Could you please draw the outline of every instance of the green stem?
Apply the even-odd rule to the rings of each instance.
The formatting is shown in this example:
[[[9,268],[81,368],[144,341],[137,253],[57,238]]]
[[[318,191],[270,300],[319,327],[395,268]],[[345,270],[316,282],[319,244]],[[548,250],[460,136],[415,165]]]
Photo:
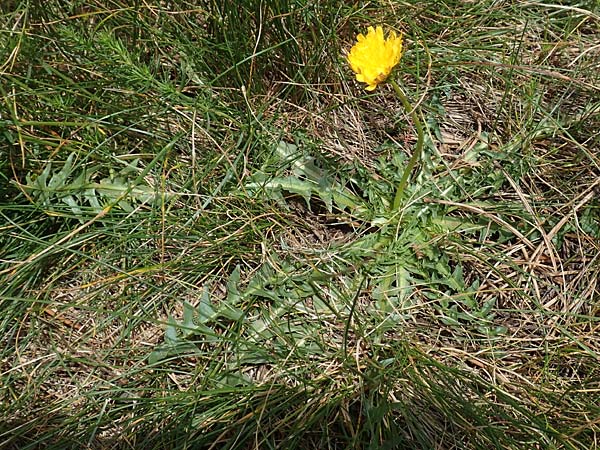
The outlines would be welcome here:
[[[391,79],[389,81],[407,112],[409,113],[412,120],[417,131],[417,142],[415,150],[409,161],[407,166],[398,185],[392,208],[392,212],[399,209],[402,197],[409,177],[416,163],[419,159],[422,151],[424,138],[423,128],[421,122],[417,113],[417,109],[412,107],[405,94],[395,80]]]

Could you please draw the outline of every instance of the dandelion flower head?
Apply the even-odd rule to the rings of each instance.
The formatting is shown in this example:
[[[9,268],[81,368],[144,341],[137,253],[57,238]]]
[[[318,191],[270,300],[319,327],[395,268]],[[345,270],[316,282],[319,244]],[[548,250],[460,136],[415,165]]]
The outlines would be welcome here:
[[[366,35],[358,34],[357,38],[357,42],[351,49],[347,57],[349,63],[351,68],[356,74],[356,79],[367,84],[366,90],[371,91],[375,89],[377,85],[385,81],[393,69],[399,62],[402,55],[402,35],[398,36],[394,31],[391,31],[386,40],[381,25],[374,28],[370,26]]]

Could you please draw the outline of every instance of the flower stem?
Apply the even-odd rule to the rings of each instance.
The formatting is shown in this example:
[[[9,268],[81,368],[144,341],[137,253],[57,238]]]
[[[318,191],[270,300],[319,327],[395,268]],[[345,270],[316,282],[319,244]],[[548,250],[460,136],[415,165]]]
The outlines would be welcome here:
[[[391,79],[389,81],[406,110],[409,114],[417,131],[417,142],[416,147],[404,171],[397,188],[392,208],[392,211],[396,211],[400,206],[401,200],[409,177],[416,163],[419,159],[422,151],[424,138],[423,128],[418,114],[418,110],[412,107],[405,94],[395,80]]]

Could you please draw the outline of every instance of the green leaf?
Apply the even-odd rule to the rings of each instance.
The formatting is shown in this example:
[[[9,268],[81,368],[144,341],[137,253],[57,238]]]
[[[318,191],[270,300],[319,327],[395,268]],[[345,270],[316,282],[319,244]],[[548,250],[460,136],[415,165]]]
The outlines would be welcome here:
[[[227,296],[226,301],[229,306],[236,305],[240,300],[241,302],[242,297],[239,291],[240,275],[240,269],[239,264],[231,274],[227,282]]]
[[[61,170],[53,175],[47,187],[51,191],[55,191],[65,186],[68,179],[71,173],[72,163],[75,154],[71,153],[68,157],[63,166]]]
[[[219,315],[230,320],[235,321],[239,321],[244,315],[243,311],[230,305],[225,302],[219,310]]]
[[[200,323],[205,323],[209,321],[214,319],[217,315],[216,311],[211,306],[209,294],[208,287],[205,286],[204,290],[199,303],[196,309],[198,313],[198,319]]]
[[[196,331],[196,324],[194,320],[196,310],[189,302],[185,301],[183,303],[183,319],[182,326],[183,330],[182,331],[183,337],[186,337],[192,334]]]
[[[180,340],[177,331],[177,325],[176,320],[169,316],[168,324],[165,331],[165,342],[172,345],[177,344]]]

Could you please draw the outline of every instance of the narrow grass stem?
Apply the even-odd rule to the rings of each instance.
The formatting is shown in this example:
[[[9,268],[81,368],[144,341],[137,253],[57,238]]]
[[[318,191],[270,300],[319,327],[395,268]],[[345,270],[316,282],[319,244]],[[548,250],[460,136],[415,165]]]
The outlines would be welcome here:
[[[424,137],[423,128],[420,119],[419,120],[418,108],[413,108],[405,94],[395,80],[391,79],[390,83],[394,89],[398,97],[411,118],[417,131],[417,142],[416,147],[405,169],[397,188],[392,208],[392,211],[396,211],[400,206],[401,200],[409,177],[422,152]]]

